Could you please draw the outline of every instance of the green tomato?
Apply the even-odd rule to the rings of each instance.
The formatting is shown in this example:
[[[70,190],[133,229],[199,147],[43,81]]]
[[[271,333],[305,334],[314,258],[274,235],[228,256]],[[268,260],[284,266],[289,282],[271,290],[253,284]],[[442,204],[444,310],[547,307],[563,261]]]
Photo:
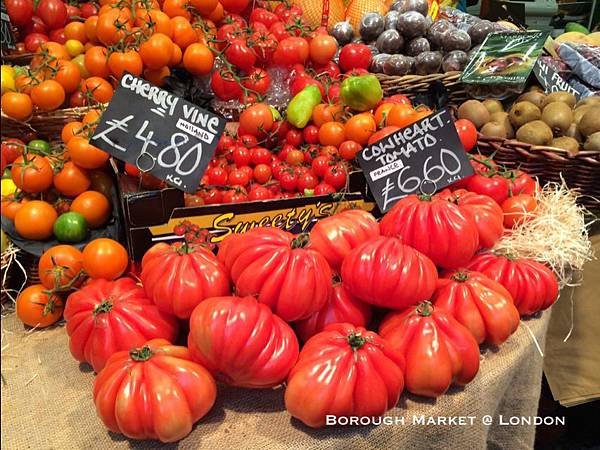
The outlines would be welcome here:
[[[58,217],[53,228],[54,234],[59,242],[78,243],[82,241],[86,238],[88,230],[85,218],[80,214],[76,212],[67,212]]]
[[[44,155],[49,155],[51,148],[49,142],[41,139],[34,139],[27,144],[28,150],[32,151],[32,152]]]

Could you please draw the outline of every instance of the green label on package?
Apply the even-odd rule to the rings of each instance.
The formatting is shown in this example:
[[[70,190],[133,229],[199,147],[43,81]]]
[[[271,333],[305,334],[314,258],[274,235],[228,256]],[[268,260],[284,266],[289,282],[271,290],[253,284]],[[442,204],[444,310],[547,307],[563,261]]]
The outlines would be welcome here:
[[[509,32],[507,33],[495,33],[489,34],[479,49],[473,56],[464,70],[461,79],[462,83],[485,85],[510,84],[524,84],[529,76],[536,61],[542,52],[544,44],[549,32]]]

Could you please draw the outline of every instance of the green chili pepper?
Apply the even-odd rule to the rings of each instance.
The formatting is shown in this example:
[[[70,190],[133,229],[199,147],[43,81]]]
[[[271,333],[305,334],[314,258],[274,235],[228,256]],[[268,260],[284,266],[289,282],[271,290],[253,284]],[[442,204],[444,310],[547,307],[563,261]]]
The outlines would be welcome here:
[[[317,105],[321,103],[322,98],[319,88],[313,85],[309,85],[297,94],[290,102],[287,109],[287,121],[297,128],[304,128],[312,117],[313,110]]]
[[[345,79],[342,83],[340,93],[340,97],[343,103],[353,109],[361,112],[373,109],[379,103],[383,97],[383,92],[380,83],[376,76],[372,75],[363,75],[359,76],[352,76]]]

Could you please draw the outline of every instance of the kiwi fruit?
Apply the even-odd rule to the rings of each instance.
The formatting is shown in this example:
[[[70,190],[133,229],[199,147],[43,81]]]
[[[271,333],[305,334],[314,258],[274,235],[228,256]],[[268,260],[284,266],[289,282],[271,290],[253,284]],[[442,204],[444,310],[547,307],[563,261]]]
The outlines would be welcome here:
[[[514,138],[514,129],[510,121],[508,112],[501,111],[503,112],[495,112],[490,115],[490,122],[497,122],[503,125],[507,135],[506,137],[510,139]]]
[[[534,104],[528,101],[522,101],[514,104],[511,108],[509,112],[509,117],[512,125],[518,128],[527,123],[541,118],[541,110]]]
[[[538,108],[542,108],[546,98],[546,93],[539,91],[530,91],[523,94],[518,97],[517,102],[526,101],[530,102],[537,106]]]
[[[458,118],[470,120],[475,125],[478,130],[486,123],[490,120],[490,114],[488,110],[483,103],[477,100],[468,100],[459,107],[458,112]]]
[[[595,133],[600,131],[600,106],[595,106],[588,109],[583,115],[580,120],[578,124],[578,130],[583,136],[587,137]]]
[[[600,96],[596,95],[592,96],[586,97],[578,101],[575,107],[579,108],[582,106],[599,106],[600,104]]]
[[[546,145],[550,143],[553,138],[552,130],[550,128],[546,123],[540,120],[535,120],[525,124],[518,129],[516,133],[516,138],[520,141],[535,145]]]
[[[553,102],[546,105],[543,110],[541,118],[552,130],[555,135],[562,135],[570,126],[573,121],[573,113],[570,107],[566,103],[560,102]]]
[[[572,123],[569,128],[564,134],[564,136],[569,137],[571,137],[581,143],[583,140],[581,133],[578,130],[577,125],[576,123]]]
[[[547,95],[543,106],[553,102],[562,102],[568,104],[572,109],[575,105],[576,101],[576,97],[572,93],[566,92],[554,92]]]
[[[569,154],[576,154],[579,150],[580,145],[578,141],[571,137],[564,136],[555,138],[551,141],[550,146],[562,149],[567,150]]]
[[[533,85],[529,87],[528,92],[539,92],[543,93],[545,92],[543,88],[541,86],[537,85]]]
[[[497,100],[493,99],[487,99],[483,101],[483,104],[486,108],[490,114],[492,114],[496,112],[503,112],[504,108],[501,102]]]
[[[504,139],[508,138],[508,134],[504,123],[494,121],[490,121],[483,125],[480,131],[481,134],[485,136],[497,137],[504,138]]]
[[[588,104],[587,105],[583,105],[576,107],[573,111],[573,123],[578,124],[585,113],[592,105]]]
[[[584,149],[590,151],[600,151],[600,132],[595,132],[587,137],[587,138],[584,145]]]

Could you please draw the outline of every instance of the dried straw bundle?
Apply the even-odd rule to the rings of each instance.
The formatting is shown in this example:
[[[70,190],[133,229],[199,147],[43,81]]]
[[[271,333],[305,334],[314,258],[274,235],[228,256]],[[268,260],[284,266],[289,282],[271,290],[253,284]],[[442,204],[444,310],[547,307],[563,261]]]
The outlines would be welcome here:
[[[586,208],[576,203],[578,194],[575,190],[569,189],[563,179],[561,183],[552,182],[545,185],[536,195],[538,205],[535,213],[527,213],[528,220],[520,223],[508,233],[503,236],[494,247],[495,251],[520,257],[529,258],[549,265],[556,273],[561,287],[568,285],[572,285],[577,277],[576,273],[582,269],[583,265],[594,257],[588,234],[589,228],[596,219],[590,220],[585,218],[590,215]]]

